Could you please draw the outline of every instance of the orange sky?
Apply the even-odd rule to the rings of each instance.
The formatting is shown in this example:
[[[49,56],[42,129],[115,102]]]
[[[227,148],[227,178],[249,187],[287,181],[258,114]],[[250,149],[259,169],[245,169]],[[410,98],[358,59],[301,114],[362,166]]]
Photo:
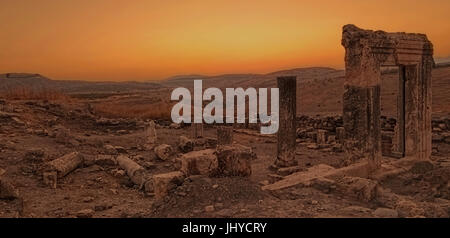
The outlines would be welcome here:
[[[311,66],[328,66],[342,68],[344,50],[340,43],[342,25],[352,23],[363,28],[426,33],[435,46],[435,57],[450,57],[450,0],[413,1],[359,0],[352,1],[338,0],[293,1],[285,0],[270,1],[262,0],[132,0],[0,0],[0,73],[13,72],[40,73],[54,79],[107,80],[143,80],[160,79],[179,74],[265,73],[282,69]]]

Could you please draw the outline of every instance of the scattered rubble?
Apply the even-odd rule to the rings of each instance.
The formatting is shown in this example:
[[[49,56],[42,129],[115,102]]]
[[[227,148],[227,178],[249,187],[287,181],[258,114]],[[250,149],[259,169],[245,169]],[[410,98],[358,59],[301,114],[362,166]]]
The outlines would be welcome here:
[[[166,196],[168,195],[169,191],[175,188],[183,183],[185,177],[183,173],[179,171],[173,171],[175,172],[171,172],[162,174],[158,174],[153,176],[154,191],[156,199],[162,199]]]
[[[214,174],[218,168],[218,160],[214,149],[205,149],[207,150],[193,151],[185,154],[179,159],[181,164],[180,169],[186,176],[197,175],[204,175],[209,176]]]
[[[194,142],[194,141],[184,136],[180,136],[179,139],[178,143],[178,147],[182,152],[186,153],[192,151],[193,151],[195,143]]]
[[[16,187],[4,178],[0,177],[0,199],[14,199],[19,198],[19,190],[15,188]]]
[[[171,155],[173,151],[171,146],[166,144],[163,144],[156,147],[155,147],[154,151],[156,155],[158,158],[159,159],[164,161],[168,160]]]
[[[218,162],[218,167],[214,174],[216,176],[242,176],[246,177],[251,175],[252,172],[251,167],[251,162],[255,156],[251,148],[237,144],[232,145],[218,145],[217,147],[216,154]]]
[[[147,180],[148,176],[145,169],[141,166],[132,160],[128,157],[124,155],[119,155],[116,160],[117,160],[117,164],[124,170],[126,171],[126,173],[133,183],[137,185],[141,188]]]
[[[72,153],[67,154],[62,157],[53,160],[47,163],[47,166],[46,171],[56,171],[59,179],[60,178],[66,176],[66,175],[74,170],[83,164],[83,157],[80,153],[76,152],[72,152]]]

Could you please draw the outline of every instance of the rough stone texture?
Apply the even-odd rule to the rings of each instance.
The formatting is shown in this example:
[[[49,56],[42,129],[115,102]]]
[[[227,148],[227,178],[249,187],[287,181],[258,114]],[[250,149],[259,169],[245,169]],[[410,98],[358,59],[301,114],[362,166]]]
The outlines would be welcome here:
[[[400,82],[399,89],[402,89],[399,98],[400,120],[400,126],[404,125],[404,135],[400,129],[400,139],[404,138],[405,147],[404,151],[407,156],[413,155],[421,159],[428,159],[431,154],[431,69],[434,63],[433,58],[433,46],[424,34],[389,33],[378,31],[362,30],[353,25],[347,25],[343,27],[342,44],[346,49],[345,60],[346,70],[343,101],[343,117],[346,136],[346,150],[352,158],[368,157],[369,167],[372,171],[381,167],[380,98],[381,66],[400,66]]]
[[[358,177],[354,177],[346,176],[337,180],[337,187],[342,193],[346,195],[353,196],[359,200],[366,202],[370,202],[376,198],[377,192],[378,183],[376,181]]]
[[[277,82],[279,90],[280,99],[279,100],[279,127],[277,135],[277,157],[275,161],[275,166],[280,167],[288,167],[297,165],[297,161],[295,159],[296,135],[296,88],[296,76],[287,76],[285,77],[278,77]]]
[[[72,152],[72,153],[67,154],[62,157],[59,158],[51,161],[47,164],[45,171],[57,171],[58,177],[59,178],[66,176],[66,175],[80,166],[83,162],[83,157],[80,153],[76,152]]]
[[[378,217],[385,218],[397,218],[398,216],[398,212],[395,210],[387,208],[378,208],[373,212],[373,216],[374,215]]]
[[[178,143],[178,147],[182,152],[186,153],[192,151],[193,151],[194,147],[194,141],[184,136],[180,136],[179,139]]]
[[[157,199],[162,199],[166,196],[168,195],[169,191],[173,189],[182,184],[182,183],[184,179],[184,174],[180,171],[174,171],[176,172],[171,172],[162,174],[158,174],[153,176],[153,182],[155,197]]]
[[[146,143],[148,144],[146,145],[151,145],[156,143],[157,139],[156,125],[154,121],[152,120],[146,124],[146,132],[145,132],[147,139]]]
[[[327,142],[328,144],[332,144],[336,143],[336,136],[334,135],[329,135],[327,138]]]
[[[112,166],[116,165],[117,162],[116,161],[115,156],[111,155],[100,155],[102,154],[98,155],[97,156],[95,159],[95,164],[102,166]]]
[[[94,215],[95,211],[91,209],[84,209],[79,211],[75,214],[77,218],[90,218]]]
[[[215,150],[211,149],[207,149],[205,150],[195,151],[185,154],[180,158],[181,166],[180,170],[187,176],[194,175],[205,175],[209,176],[213,174],[217,170],[218,166],[218,162],[217,157],[215,154]]]
[[[156,155],[159,159],[164,161],[168,159],[172,153],[172,148],[171,146],[166,144],[163,144],[156,147],[155,147],[154,151]]]
[[[430,161],[419,161],[415,163],[414,163],[410,170],[412,173],[417,174],[423,174],[432,170],[433,170],[434,166]]]
[[[12,199],[19,198],[19,192],[10,182],[3,178],[0,178],[0,199]]]
[[[115,147],[111,145],[107,144],[105,146],[104,144],[104,149],[107,154],[115,155],[118,154],[118,153]]]
[[[133,183],[141,187],[142,187],[148,178],[146,171],[144,168],[132,160],[128,157],[124,155],[119,155],[116,160],[118,164],[121,168],[125,170],[128,176]]]
[[[338,143],[343,144],[344,144],[345,135],[345,131],[344,127],[336,127],[336,139]]]
[[[276,182],[262,187],[263,190],[267,190],[271,191],[278,190],[295,186],[299,184],[308,184],[314,179],[321,177],[337,169],[328,165],[323,164],[319,164],[309,168],[305,171],[298,172],[287,176]]]
[[[194,142],[195,146],[199,146],[207,148],[216,148],[217,144],[217,138],[209,137],[205,137],[203,138],[199,138],[194,140]]]
[[[217,170],[213,174],[213,176],[221,177],[232,176],[240,176],[247,177],[251,175],[251,160],[254,159],[255,155],[250,147],[245,146],[237,144],[231,145],[218,145],[216,151],[218,162],[218,166]]]
[[[70,131],[70,130],[62,126],[56,126],[54,130],[54,134],[53,134],[57,142],[63,144],[67,144],[72,138]]]
[[[218,126],[217,129],[217,144],[220,145],[228,145],[233,143],[233,127],[229,126]]]
[[[425,212],[419,205],[414,202],[407,200],[401,199],[397,202],[396,206],[396,210],[397,210],[400,217],[413,217],[422,216],[426,213]]]
[[[288,167],[280,168],[277,170],[277,174],[282,176],[286,176],[291,174],[294,173],[301,171],[303,169],[299,166],[291,166],[293,167]]]
[[[317,135],[317,143],[320,144],[325,144],[327,141],[327,131],[325,130],[320,130],[319,128]]]
[[[51,188],[56,189],[57,185],[57,172],[55,171],[51,171],[47,172],[43,172],[43,183]]]
[[[203,138],[204,134],[203,127],[203,123],[191,123],[191,134],[193,139],[202,138]]]

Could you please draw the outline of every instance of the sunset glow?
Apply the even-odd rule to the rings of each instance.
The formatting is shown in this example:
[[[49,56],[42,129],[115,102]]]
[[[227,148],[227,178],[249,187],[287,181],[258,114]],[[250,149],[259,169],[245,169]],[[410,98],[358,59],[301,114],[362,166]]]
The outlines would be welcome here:
[[[320,1],[265,1],[230,1],[192,0],[174,1],[140,0],[130,1],[108,0],[40,0],[39,4],[26,0],[2,0],[0,4],[0,73],[16,72],[39,73],[53,79],[84,80],[157,80],[180,74],[266,73],[277,70],[313,66],[325,66],[342,68],[344,50],[340,43],[342,26],[351,23],[363,28],[425,33],[434,44],[435,57],[450,57],[450,23],[449,18],[450,0],[409,1],[389,1],[385,0],[351,1],[326,0]]]

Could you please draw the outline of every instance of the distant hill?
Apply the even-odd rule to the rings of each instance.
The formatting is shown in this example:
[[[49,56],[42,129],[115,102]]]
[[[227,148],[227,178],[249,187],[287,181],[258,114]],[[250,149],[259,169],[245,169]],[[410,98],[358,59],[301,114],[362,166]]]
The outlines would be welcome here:
[[[115,93],[117,92],[144,91],[149,94],[162,97],[167,101],[170,97],[170,88],[179,87],[193,88],[193,79],[203,79],[203,88],[214,87],[223,89],[227,87],[242,87],[267,88],[276,87],[276,77],[287,75],[297,76],[297,113],[309,115],[342,114],[342,96],[344,91],[345,71],[326,67],[310,67],[278,71],[266,74],[229,74],[213,76],[197,75],[180,75],[156,82],[103,82],[69,81],[52,80],[38,74],[0,74],[0,90],[21,86],[37,88],[53,88],[70,93],[109,92]],[[433,87],[433,115],[450,114],[450,64],[445,62],[437,63],[433,71],[432,83]],[[387,68],[383,70],[381,89],[382,101],[382,115],[395,116],[396,104],[396,92],[398,88],[398,74],[396,68]],[[154,93],[154,89],[169,89],[160,94]]]
[[[160,84],[152,82],[100,82],[76,81],[52,80],[39,74],[19,73],[8,73],[4,74],[0,74],[0,90],[10,90],[19,87],[23,87],[37,90],[48,89],[57,90],[68,93],[89,92],[109,92],[145,90],[157,89],[161,87]]]
[[[231,87],[271,87],[275,85],[273,80],[279,76],[285,76],[289,75],[298,77],[296,78],[301,81],[309,79],[328,77],[343,76],[343,71],[324,67],[310,67],[308,68],[300,68],[278,71],[266,74],[228,74],[211,76],[199,75],[180,75],[175,77],[171,77],[165,80],[161,81],[161,84],[166,86],[193,88],[193,80],[202,78],[204,87],[216,87],[220,88]]]

